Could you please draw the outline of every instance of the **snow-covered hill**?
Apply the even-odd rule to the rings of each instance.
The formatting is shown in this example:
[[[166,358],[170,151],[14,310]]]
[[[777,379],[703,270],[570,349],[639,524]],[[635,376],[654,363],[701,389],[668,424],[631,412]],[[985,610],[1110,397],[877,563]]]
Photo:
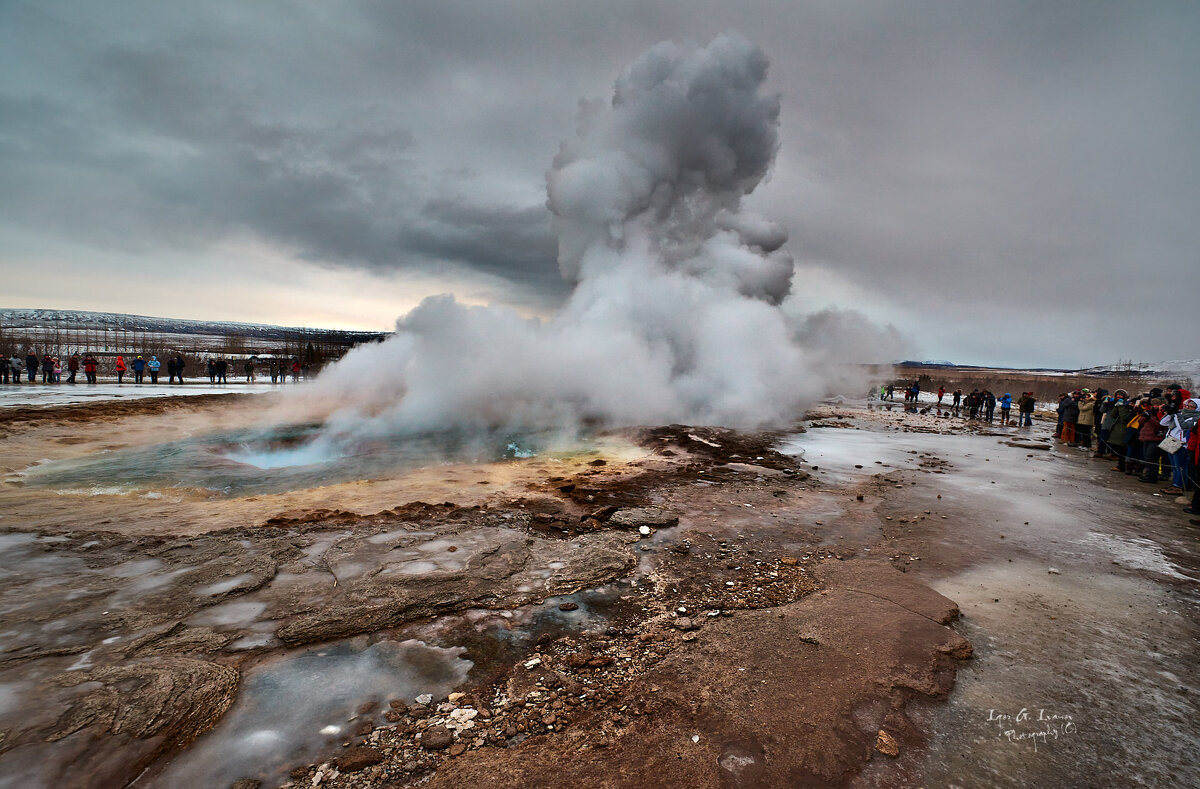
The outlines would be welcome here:
[[[291,339],[301,334],[333,336],[359,342],[383,338],[386,334],[379,332],[311,329],[229,321],[203,321],[101,312],[43,309],[0,309],[0,325],[6,328],[61,328],[65,330],[81,330],[139,332],[176,335],[240,335],[248,338],[265,339]]]

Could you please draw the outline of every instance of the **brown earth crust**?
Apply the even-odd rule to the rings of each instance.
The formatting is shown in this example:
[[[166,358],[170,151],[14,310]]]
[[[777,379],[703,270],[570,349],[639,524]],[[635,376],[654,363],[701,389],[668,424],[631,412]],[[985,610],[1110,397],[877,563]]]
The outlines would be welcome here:
[[[859,486],[824,486],[799,459],[776,448],[784,434],[673,425],[625,431],[617,437],[639,451],[623,458],[585,453],[562,463],[557,474],[512,478],[478,503],[414,501],[367,515],[340,508],[283,508],[255,523],[193,535],[130,535],[119,529],[58,528],[47,552],[93,570],[69,595],[53,585],[30,593],[21,621],[78,622],[53,645],[19,639],[0,648],[0,676],[35,676],[43,695],[40,709],[0,733],[0,753],[58,745],[58,787],[123,786],[154,766],[212,726],[235,700],[241,667],[276,651],[363,634],[382,634],[472,609],[514,609],[625,579],[603,629],[542,636],[527,653],[488,660],[485,645],[467,645],[476,667],[464,692],[423,704],[396,698],[381,709],[366,704],[343,751],[292,770],[293,786],[720,786],[842,786],[869,763],[922,749],[927,737],[906,715],[908,705],[943,698],[953,686],[956,661],[971,657],[971,645],[949,627],[958,615],[955,605],[905,572],[920,542],[897,540],[886,503],[889,490],[907,480],[886,472]],[[45,409],[10,409],[0,422],[154,418],[209,398],[173,398]],[[229,602],[258,605],[271,625],[275,646],[236,650],[230,644],[248,632],[204,620],[207,610]],[[122,568],[146,561],[171,579],[149,595],[110,611],[108,602],[130,582]],[[942,474],[947,463],[921,456],[920,472]],[[87,670],[66,670],[72,656],[87,653]],[[839,425],[840,415],[831,410],[820,424]]]

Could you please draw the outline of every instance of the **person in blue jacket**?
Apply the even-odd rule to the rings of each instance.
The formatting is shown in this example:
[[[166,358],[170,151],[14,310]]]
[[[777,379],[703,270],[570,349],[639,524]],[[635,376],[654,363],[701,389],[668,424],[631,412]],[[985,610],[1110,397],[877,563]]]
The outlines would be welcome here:
[[[151,378],[151,383],[156,385],[158,378],[158,374],[161,367],[161,363],[154,354],[152,356],[147,365]]]
[[[1011,420],[1010,416],[1013,399],[1010,393],[1005,393],[999,400],[999,405],[1001,413],[1001,425],[1006,425],[1011,424]]]
[[[146,367],[146,362],[143,357],[139,355],[131,364],[135,377],[135,383],[140,384],[143,382],[143,378]]]

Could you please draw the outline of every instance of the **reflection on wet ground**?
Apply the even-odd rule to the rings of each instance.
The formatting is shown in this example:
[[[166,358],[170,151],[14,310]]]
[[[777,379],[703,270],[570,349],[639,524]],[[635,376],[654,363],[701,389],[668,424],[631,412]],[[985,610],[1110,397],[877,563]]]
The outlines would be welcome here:
[[[245,670],[237,701],[212,731],[203,735],[160,774],[134,782],[133,786],[174,787],[223,787],[243,778],[258,779],[266,786],[275,786],[286,780],[289,767],[312,760],[323,751],[332,750],[351,733],[356,722],[378,722],[390,699],[399,699],[410,704],[422,693],[441,699],[466,680],[473,662],[463,657],[464,648],[436,648],[415,640],[380,640],[366,645],[364,638],[289,653]]]

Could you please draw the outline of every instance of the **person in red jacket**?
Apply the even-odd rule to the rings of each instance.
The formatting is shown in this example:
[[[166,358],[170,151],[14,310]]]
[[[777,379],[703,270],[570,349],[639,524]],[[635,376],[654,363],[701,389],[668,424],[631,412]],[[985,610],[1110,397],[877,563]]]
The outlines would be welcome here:
[[[87,383],[92,384],[96,384],[97,361],[90,353],[84,357],[83,364]]]
[[[1160,451],[1158,445],[1166,435],[1167,429],[1159,423],[1163,415],[1161,410],[1162,402],[1158,397],[1151,399],[1143,399],[1141,413],[1142,419],[1140,423],[1138,438],[1142,443],[1143,455],[1143,471],[1138,480],[1148,483],[1157,484],[1159,477],[1159,462],[1158,455]]]
[[[116,357],[115,367],[118,379],[118,384],[123,383],[123,377],[126,371],[126,364],[121,354]]]

